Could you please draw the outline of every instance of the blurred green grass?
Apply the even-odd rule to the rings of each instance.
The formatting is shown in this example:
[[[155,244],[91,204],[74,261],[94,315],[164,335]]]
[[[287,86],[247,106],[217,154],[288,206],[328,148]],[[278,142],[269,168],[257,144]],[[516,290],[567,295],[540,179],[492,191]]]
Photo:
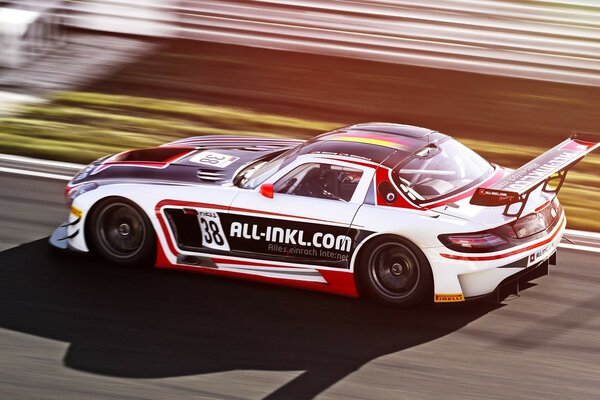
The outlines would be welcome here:
[[[306,138],[347,124],[343,122],[331,122],[263,113],[243,108],[141,97],[83,92],[68,92],[57,95],[44,105],[24,106],[18,115],[0,118],[0,152],[73,162],[87,163],[101,156],[131,148],[150,147],[180,138],[198,135],[227,134],[272,137],[280,136],[287,137]],[[560,193],[560,198],[567,209],[570,228],[600,231],[600,178],[596,172],[600,166],[600,156],[594,154],[587,157],[569,175],[567,183]],[[481,139],[461,138],[458,133],[457,138],[492,162],[512,168],[518,167],[548,149],[543,147],[526,146]]]

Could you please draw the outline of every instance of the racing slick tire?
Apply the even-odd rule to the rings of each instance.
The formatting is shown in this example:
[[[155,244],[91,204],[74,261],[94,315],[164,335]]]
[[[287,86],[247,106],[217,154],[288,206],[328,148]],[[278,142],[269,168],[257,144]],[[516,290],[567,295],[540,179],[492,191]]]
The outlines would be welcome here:
[[[433,298],[433,277],[431,268],[424,254],[411,242],[395,237],[384,237],[367,244],[362,253],[357,273],[358,277],[359,290],[372,299],[386,305],[396,307],[409,307],[418,305],[426,302],[431,303]]]
[[[146,214],[135,204],[125,199],[118,198],[110,198],[100,201],[92,210],[86,232],[89,238],[91,250],[106,260],[112,263],[125,266],[140,266],[147,265],[152,262],[155,255],[156,244],[155,233],[150,221]]]

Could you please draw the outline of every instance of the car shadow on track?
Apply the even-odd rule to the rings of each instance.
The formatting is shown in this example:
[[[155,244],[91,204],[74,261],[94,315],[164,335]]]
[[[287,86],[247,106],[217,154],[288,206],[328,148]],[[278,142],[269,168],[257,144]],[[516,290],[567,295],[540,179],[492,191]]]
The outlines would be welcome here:
[[[373,359],[436,339],[455,331],[497,307],[489,303],[408,310],[388,309],[368,302],[267,285],[172,271],[124,269],[107,265],[90,257],[57,254],[49,249],[46,240],[42,239],[0,253],[0,327],[70,343],[64,362],[70,368],[104,375],[137,378],[156,378],[200,374],[243,369],[305,372],[270,395],[271,399],[308,399],[317,395]]]

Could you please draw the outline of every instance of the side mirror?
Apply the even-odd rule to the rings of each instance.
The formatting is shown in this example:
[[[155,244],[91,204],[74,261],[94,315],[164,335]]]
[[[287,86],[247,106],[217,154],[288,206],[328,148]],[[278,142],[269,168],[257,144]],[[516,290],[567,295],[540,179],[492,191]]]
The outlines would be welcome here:
[[[273,198],[274,196],[274,194],[273,183],[265,183],[261,185],[259,190],[261,195],[268,198]]]

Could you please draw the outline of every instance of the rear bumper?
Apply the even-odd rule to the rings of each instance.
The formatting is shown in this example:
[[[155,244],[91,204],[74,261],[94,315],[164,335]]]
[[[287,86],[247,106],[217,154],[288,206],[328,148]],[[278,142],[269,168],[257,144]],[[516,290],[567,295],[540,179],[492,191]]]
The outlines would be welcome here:
[[[545,261],[551,261],[555,259],[556,250],[562,238],[566,224],[566,219],[563,214],[561,221],[548,235],[532,243],[526,243],[521,246],[495,253],[477,254],[454,253],[449,257],[447,248],[441,247],[423,249],[430,262],[434,276],[435,295],[434,302],[457,302],[492,295],[501,287],[506,287],[543,265]]]
[[[480,295],[478,296],[466,297],[464,301],[470,301],[482,299],[491,300],[499,302],[512,295],[519,295],[521,289],[530,281],[549,274],[549,265],[557,265],[557,254],[555,249],[554,252],[546,259],[536,264],[530,266],[508,277],[501,281],[494,291],[488,294]]]

